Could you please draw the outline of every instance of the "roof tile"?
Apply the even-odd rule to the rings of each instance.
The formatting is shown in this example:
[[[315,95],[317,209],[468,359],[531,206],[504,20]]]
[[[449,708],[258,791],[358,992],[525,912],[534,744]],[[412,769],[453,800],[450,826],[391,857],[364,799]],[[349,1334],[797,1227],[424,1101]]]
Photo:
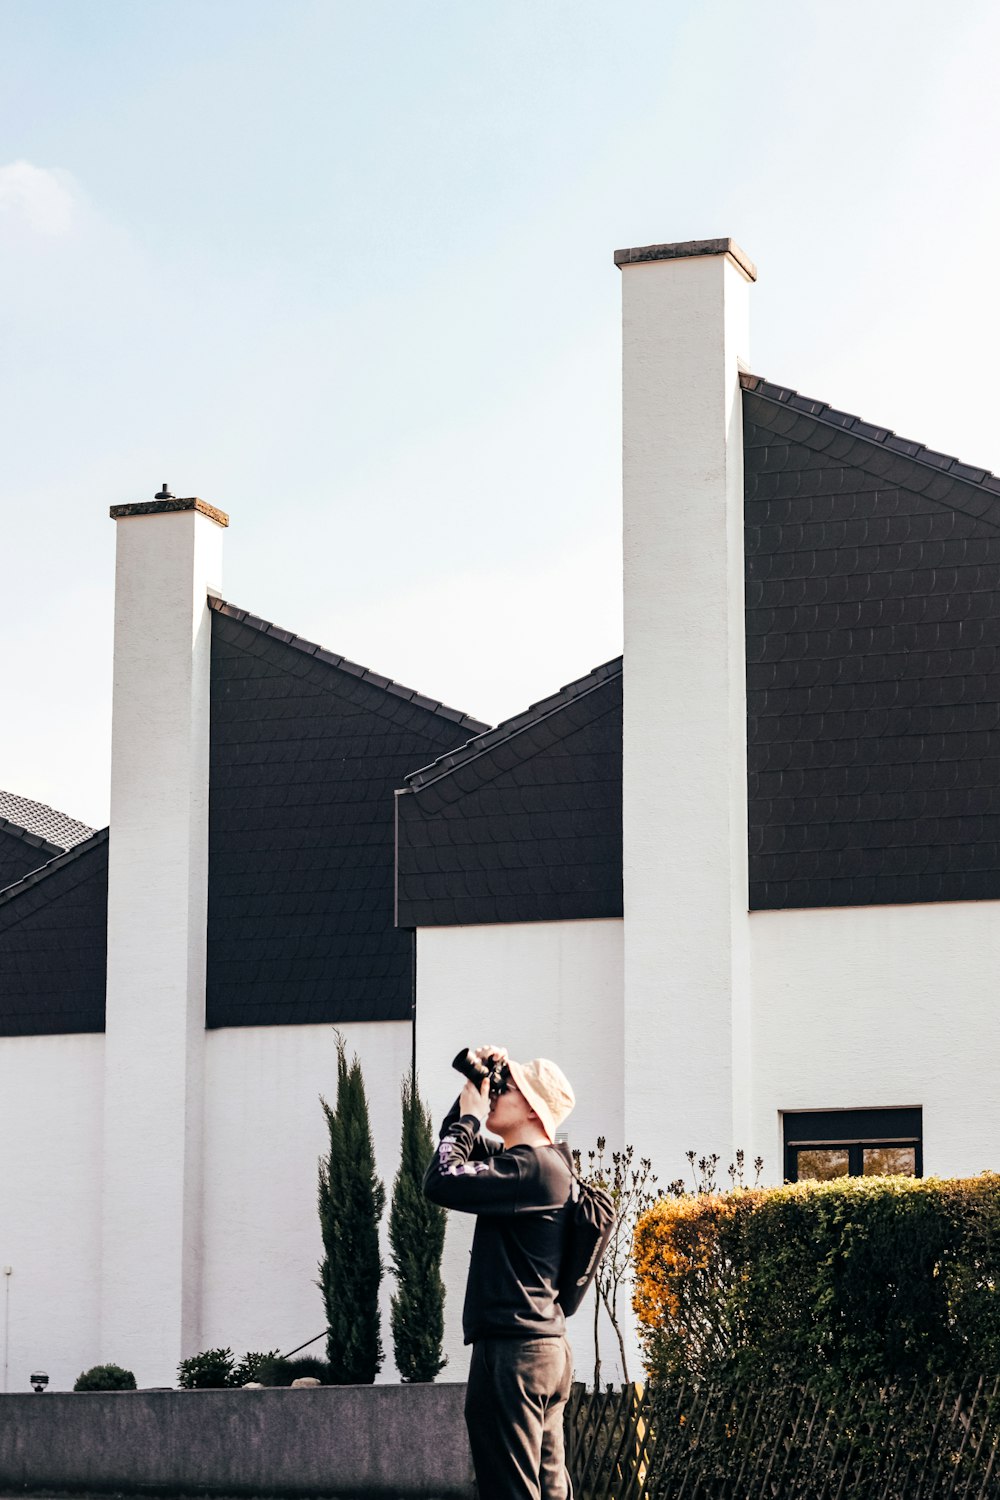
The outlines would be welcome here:
[[[0,822],[11,826],[11,831],[20,830],[43,841],[54,849],[64,850],[92,836],[95,830],[47,805],[0,790]]]

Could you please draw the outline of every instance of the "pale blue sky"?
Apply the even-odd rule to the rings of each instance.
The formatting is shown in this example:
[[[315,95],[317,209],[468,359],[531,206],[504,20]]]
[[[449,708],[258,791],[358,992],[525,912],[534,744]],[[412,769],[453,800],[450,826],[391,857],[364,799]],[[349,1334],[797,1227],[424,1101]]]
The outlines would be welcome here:
[[[996,383],[1000,15],[986,0],[949,7],[912,0],[711,0],[613,5],[586,0],[365,0],[0,0],[0,479],[4,676],[0,785],[97,824],[107,819],[114,530],[107,505],[151,496],[165,478],[175,494],[198,494],[230,512],[224,593],[235,602],[492,722],[620,651],[619,276],[611,261],[616,246],[732,234],[759,265],[752,306],[754,370],[969,460],[1000,470]]]

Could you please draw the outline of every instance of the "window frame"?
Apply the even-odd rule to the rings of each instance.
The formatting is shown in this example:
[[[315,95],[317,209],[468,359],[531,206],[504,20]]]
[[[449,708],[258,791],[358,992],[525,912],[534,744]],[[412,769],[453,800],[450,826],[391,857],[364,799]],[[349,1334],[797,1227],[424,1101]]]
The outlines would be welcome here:
[[[798,1174],[798,1151],[805,1149],[848,1149],[848,1176],[863,1176],[863,1153],[865,1149],[899,1146],[914,1148],[914,1177],[923,1177],[923,1140],[922,1107],[800,1111],[783,1111],[782,1119],[784,1182],[800,1181]]]

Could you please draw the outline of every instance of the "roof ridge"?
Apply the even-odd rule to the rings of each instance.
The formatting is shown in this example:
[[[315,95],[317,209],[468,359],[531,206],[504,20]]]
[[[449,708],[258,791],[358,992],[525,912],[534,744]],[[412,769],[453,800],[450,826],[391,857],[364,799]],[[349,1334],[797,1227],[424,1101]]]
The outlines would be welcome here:
[[[450,720],[478,734],[490,727],[462,711],[452,708],[348,659],[320,645],[261,618],[217,596],[209,594],[208,602],[211,609],[275,639],[322,662],[405,700],[416,706]]]
[[[0,815],[0,833],[12,835],[32,846],[53,856],[66,852],[65,846],[57,845],[17,823]]]
[[[930,471],[939,478],[984,491],[991,500],[1000,504],[1000,478],[985,468],[971,466],[952,456],[930,449],[918,442],[900,437],[891,429],[866,422],[861,418],[800,394],[791,388],[777,385],[748,372],[741,372],[739,378],[742,389],[766,401],[809,418],[825,427],[844,433],[855,439],[893,454],[896,458]],[[980,513],[974,517],[1000,527],[1000,511],[995,520]],[[941,495],[930,495],[931,499],[962,509]]]
[[[38,883],[47,876],[107,841],[109,836],[109,827],[96,831],[88,838],[79,842],[67,850],[60,851],[57,855],[38,868],[29,872],[10,885],[0,890],[0,905],[4,905]]]
[[[618,656],[594,668],[587,674],[566,684],[555,692],[469,741],[465,745],[445,754],[405,777],[406,787],[400,790],[418,791],[450,774],[455,770],[546,719],[563,708],[579,700],[622,673],[623,656]]]

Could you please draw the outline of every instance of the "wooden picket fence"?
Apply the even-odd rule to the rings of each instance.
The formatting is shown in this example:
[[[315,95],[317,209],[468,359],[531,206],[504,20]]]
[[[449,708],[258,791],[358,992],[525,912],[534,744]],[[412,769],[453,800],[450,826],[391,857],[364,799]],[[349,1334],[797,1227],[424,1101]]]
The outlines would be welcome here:
[[[654,1401],[649,1391],[634,1385],[593,1392],[574,1385],[566,1417],[567,1460],[577,1500],[1000,1500],[1000,1378],[963,1381],[919,1381],[904,1387],[857,1387],[835,1410],[806,1387],[731,1391],[686,1386]]]

